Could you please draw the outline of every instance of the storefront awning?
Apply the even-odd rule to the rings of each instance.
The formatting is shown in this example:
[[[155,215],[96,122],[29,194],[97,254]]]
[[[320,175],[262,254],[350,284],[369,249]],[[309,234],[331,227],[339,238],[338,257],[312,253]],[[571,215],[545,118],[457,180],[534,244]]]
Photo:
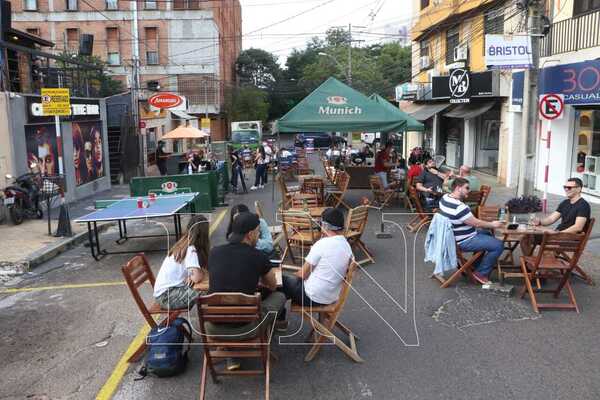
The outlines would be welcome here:
[[[493,100],[489,102],[480,103],[472,104],[461,104],[456,107],[448,112],[443,115],[451,118],[472,119],[488,111],[496,104]]]
[[[189,120],[197,119],[197,118],[190,115],[183,111],[170,110],[172,111],[169,111],[180,119]]]
[[[410,103],[406,102],[400,102],[400,108],[414,118],[420,121],[424,121],[430,118],[436,114],[444,110],[451,105],[448,103],[420,104]]]

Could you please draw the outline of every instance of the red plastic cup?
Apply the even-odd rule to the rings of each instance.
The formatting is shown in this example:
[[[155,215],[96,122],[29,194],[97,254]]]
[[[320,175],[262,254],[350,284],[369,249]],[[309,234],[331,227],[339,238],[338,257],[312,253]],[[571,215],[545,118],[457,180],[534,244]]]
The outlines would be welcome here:
[[[143,208],[143,199],[140,197],[138,197],[137,200],[137,208]]]

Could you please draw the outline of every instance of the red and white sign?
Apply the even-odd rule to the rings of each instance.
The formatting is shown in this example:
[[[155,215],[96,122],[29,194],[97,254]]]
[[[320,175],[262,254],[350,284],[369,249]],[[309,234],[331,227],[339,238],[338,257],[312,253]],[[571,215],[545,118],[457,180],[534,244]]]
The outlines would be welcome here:
[[[564,112],[564,95],[560,94],[547,94],[545,95],[540,95],[539,106],[539,114],[541,119],[552,120],[558,119],[562,119]]]
[[[148,103],[152,106],[156,108],[163,109],[168,109],[176,107],[180,105],[184,102],[183,98],[175,94],[171,93],[161,93],[154,95],[148,99]]]

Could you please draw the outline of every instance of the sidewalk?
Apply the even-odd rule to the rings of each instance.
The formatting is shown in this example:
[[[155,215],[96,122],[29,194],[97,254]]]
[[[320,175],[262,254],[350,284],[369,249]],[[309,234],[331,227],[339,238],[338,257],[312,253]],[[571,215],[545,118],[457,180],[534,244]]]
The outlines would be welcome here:
[[[48,235],[47,215],[45,211],[44,219],[39,220],[33,219],[27,219],[21,224],[16,226],[7,221],[0,225],[0,267],[0,280],[9,276],[25,272],[75,245],[87,240],[87,231],[85,227],[71,222],[73,237],[56,237]],[[129,185],[114,185],[111,189],[70,204],[69,211],[71,221],[93,211],[94,201],[98,199],[111,199],[124,197],[129,194]],[[57,228],[59,212],[58,203],[56,207],[51,210],[51,224],[52,232],[55,233]]]

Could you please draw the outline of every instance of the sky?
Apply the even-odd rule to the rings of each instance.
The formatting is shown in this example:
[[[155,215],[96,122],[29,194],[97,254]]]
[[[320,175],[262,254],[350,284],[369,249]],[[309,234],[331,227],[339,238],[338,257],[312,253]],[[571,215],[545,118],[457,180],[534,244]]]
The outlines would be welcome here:
[[[347,27],[350,22],[353,26],[353,38],[365,41],[354,45],[367,45],[376,43],[382,39],[391,37],[384,35],[384,26],[391,23],[410,26],[412,0],[249,0],[240,0],[242,7],[242,40],[243,50],[253,47],[264,49],[278,56],[280,65],[284,65],[287,57],[294,48],[302,49],[312,36],[324,38],[327,28],[342,26]]]

